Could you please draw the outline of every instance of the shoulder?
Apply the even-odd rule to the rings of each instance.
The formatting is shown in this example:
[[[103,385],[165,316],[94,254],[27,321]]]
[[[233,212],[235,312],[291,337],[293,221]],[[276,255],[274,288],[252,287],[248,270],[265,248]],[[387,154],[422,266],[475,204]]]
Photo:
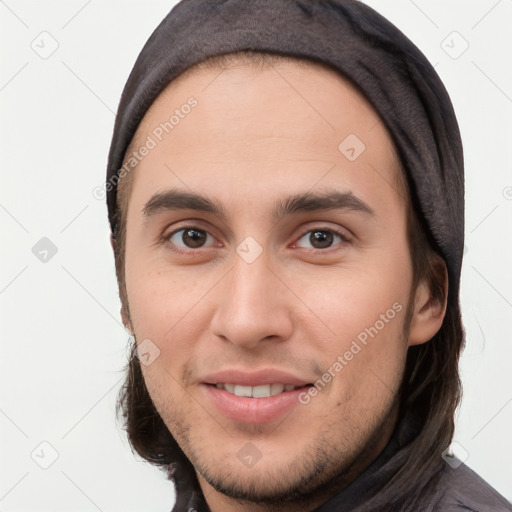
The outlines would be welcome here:
[[[436,512],[512,512],[512,504],[501,495],[476,473],[463,463],[458,468],[453,468],[446,464],[443,468],[440,480],[440,486],[442,490],[442,496],[435,509]]]

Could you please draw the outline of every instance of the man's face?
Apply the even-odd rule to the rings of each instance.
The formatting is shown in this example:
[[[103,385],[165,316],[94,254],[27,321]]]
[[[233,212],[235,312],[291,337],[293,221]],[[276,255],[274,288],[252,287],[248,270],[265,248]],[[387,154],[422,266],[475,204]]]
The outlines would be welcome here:
[[[212,486],[228,495],[261,500],[308,491],[340,474],[349,482],[386,444],[394,424],[393,410],[402,376],[409,339],[405,317],[412,286],[412,268],[407,237],[406,203],[398,183],[399,166],[389,136],[377,115],[360,93],[338,74],[316,65],[281,64],[259,71],[245,65],[224,70],[197,71],[169,86],[153,105],[138,129],[136,149],[151,138],[157,143],[137,166],[127,214],[126,277],[130,324],[138,343],[145,343],[142,370],[150,394],[165,423],[195,467],[207,495]],[[223,215],[171,197],[155,200],[155,195],[170,192],[203,196],[222,210]],[[180,108],[180,119],[168,134],[156,129]],[[320,197],[337,193],[328,209],[324,201],[289,201],[293,196]],[[191,96],[198,102],[193,108],[181,108]]]

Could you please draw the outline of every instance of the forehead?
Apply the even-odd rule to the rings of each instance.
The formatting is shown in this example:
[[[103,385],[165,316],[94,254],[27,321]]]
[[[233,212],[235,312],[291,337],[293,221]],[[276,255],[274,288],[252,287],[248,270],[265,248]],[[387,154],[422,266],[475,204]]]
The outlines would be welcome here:
[[[321,169],[326,173],[322,185],[335,181],[341,183],[350,175],[352,182],[366,182],[366,187],[392,188],[397,196],[403,196],[402,173],[393,143],[379,116],[361,92],[350,82],[338,73],[324,65],[303,60],[256,62],[246,60],[238,62],[190,69],[166,87],[149,109],[139,127],[125,158],[125,162],[133,152],[149,143],[154,147],[136,165],[135,180],[149,190],[158,180],[149,179],[159,167],[161,175],[187,176],[191,186],[211,184],[213,190],[220,177],[225,186],[228,179],[240,185],[243,178],[246,187],[251,187],[255,180],[285,186],[302,181],[312,184]]]

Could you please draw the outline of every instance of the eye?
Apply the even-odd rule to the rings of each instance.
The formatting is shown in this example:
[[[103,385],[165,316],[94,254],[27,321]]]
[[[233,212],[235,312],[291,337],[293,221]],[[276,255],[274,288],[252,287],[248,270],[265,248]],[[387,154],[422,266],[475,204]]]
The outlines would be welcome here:
[[[169,234],[165,238],[169,243],[178,249],[194,249],[204,247],[208,239],[210,242],[216,240],[206,231],[193,226],[187,226]]]
[[[311,230],[304,233],[295,245],[299,244],[300,241],[304,239],[306,242],[312,244],[305,248],[319,249],[329,249],[333,244],[333,240],[334,242],[337,238],[341,243],[337,245],[341,245],[345,242],[348,242],[348,238],[338,230],[319,228]]]

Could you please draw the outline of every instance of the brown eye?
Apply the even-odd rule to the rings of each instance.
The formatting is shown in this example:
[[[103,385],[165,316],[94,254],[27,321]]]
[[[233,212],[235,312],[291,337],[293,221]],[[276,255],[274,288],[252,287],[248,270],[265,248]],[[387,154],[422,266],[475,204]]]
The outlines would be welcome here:
[[[315,248],[323,248],[330,247],[332,243],[334,238],[332,232],[320,231],[312,231],[310,235],[309,240]]]
[[[334,241],[337,239],[342,243],[340,245],[348,240],[343,234],[336,231],[328,229],[315,229],[305,232],[299,240],[299,242],[304,239],[311,245],[305,248],[320,249],[327,249],[332,247]]]
[[[180,248],[191,249],[203,247],[206,243],[209,237],[213,239],[209,233],[204,230],[193,227],[186,227],[170,234],[167,238],[170,243]]]

